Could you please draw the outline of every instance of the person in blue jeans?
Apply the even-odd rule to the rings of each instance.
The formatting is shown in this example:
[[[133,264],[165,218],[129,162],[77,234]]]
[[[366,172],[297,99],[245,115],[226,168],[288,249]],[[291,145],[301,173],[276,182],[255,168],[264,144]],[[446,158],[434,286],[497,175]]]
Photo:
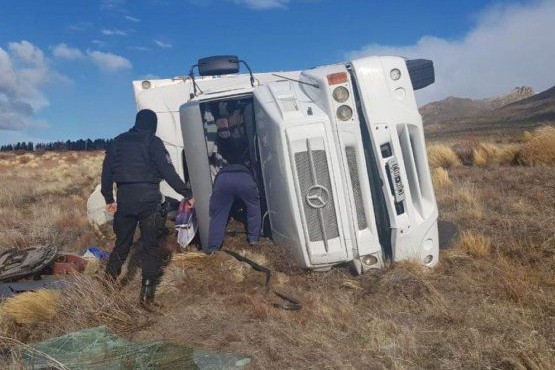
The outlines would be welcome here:
[[[204,251],[209,254],[220,249],[224,241],[226,228],[230,211],[235,200],[239,199],[245,204],[247,215],[247,232],[249,245],[254,245],[259,241],[261,226],[261,208],[258,188],[253,178],[248,155],[248,144],[241,125],[242,117],[238,110],[227,109],[215,106],[211,109],[216,119],[218,134],[217,144],[219,152],[226,164],[219,171],[214,181],[209,210],[210,219],[209,230],[209,241],[208,246]]]

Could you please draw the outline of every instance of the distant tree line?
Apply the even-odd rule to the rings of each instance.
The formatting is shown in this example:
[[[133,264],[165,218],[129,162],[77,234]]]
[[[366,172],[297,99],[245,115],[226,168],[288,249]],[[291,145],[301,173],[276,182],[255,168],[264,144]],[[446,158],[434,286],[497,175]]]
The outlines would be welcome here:
[[[84,140],[82,139],[74,141],[69,140],[65,141],[59,141],[47,143],[20,142],[13,144],[9,144],[0,146],[0,152],[11,151],[69,151],[67,150],[76,151],[82,151],[105,150],[110,145],[113,140],[111,139],[97,139],[93,140],[89,139]]]

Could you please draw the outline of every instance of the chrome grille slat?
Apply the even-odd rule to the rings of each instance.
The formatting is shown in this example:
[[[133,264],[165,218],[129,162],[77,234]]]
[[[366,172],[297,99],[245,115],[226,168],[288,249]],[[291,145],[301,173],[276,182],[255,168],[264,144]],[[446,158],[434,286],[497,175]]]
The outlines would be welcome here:
[[[367,229],[367,224],[366,215],[365,215],[359,176],[358,167],[355,148],[353,146],[349,146],[345,148],[346,155],[351,181],[353,191],[353,195],[355,203],[358,226],[359,230]]]

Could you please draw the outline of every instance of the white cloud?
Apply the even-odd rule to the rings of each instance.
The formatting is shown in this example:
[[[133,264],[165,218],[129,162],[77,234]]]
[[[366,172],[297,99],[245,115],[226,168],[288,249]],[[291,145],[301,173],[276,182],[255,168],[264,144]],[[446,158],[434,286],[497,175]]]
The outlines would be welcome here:
[[[481,14],[475,27],[459,40],[450,40],[429,36],[422,37],[416,44],[402,47],[392,47],[384,45],[372,44],[347,54],[348,59],[371,55],[399,55],[411,58],[424,58],[433,59],[436,73],[436,83],[418,92],[419,103],[424,103],[452,96],[475,98],[481,98],[504,94],[516,86],[527,85],[532,86],[537,92],[555,85],[555,79],[553,71],[553,60],[555,60],[555,40],[554,36],[555,0],[530,1],[526,4],[516,3],[500,5],[488,9]]]
[[[87,51],[88,55],[95,64],[102,69],[108,71],[114,71],[122,69],[128,69],[132,68],[131,62],[127,59],[121,56],[114,54],[105,52],[97,51]]]
[[[112,53],[95,50],[89,50],[85,53],[79,49],[71,47],[64,43],[60,43],[53,48],[53,55],[58,58],[71,60],[82,59],[86,59],[92,62],[101,69],[107,71],[114,71],[122,69],[127,69],[132,67],[131,61],[121,56]],[[140,47],[135,47],[132,49],[143,50],[147,50],[146,48]]]
[[[106,46],[107,44],[106,42],[99,40],[95,40],[97,39],[93,40],[92,39],[91,43],[101,48]]]
[[[100,8],[103,10],[113,11],[115,10],[119,10],[125,5],[126,1],[124,0],[102,0],[100,4]]]
[[[49,66],[43,52],[28,41],[10,42],[7,51],[0,47],[0,130],[20,130],[32,127],[43,127],[48,126],[46,122],[38,120],[34,117],[37,111],[49,105],[48,99],[41,90],[45,84],[58,76]]]
[[[102,29],[101,32],[103,35],[112,36],[127,36],[127,33],[121,30],[117,29]]]
[[[70,47],[66,44],[64,43],[60,43],[54,47],[53,52],[52,52],[54,56],[58,58],[71,60],[80,59],[84,58],[84,55],[79,49]]]
[[[156,45],[160,47],[161,48],[172,48],[172,44],[168,43],[165,43],[159,40],[157,40],[155,39],[154,41]]]
[[[21,59],[25,63],[32,64],[38,66],[44,65],[45,61],[43,52],[28,41],[24,40],[18,43],[16,42],[9,43],[9,48],[15,56]]]
[[[137,18],[130,16],[126,15],[124,18],[132,22],[133,22],[137,23],[141,21],[139,18]]]
[[[130,50],[145,51],[147,51],[152,50],[148,47],[144,46],[131,46],[127,48]]]
[[[277,8],[285,8],[290,1],[291,0],[230,0],[237,4],[244,5],[253,9],[261,10]]]

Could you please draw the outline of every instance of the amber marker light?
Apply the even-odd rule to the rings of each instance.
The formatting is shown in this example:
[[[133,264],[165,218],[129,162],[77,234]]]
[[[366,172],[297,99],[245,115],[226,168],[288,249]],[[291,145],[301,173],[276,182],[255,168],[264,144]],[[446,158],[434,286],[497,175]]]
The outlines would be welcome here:
[[[327,78],[329,85],[333,85],[338,84],[345,83],[348,81],[348,77],[346,72],[338,72],[340,73],[335,73],[327,75]]]

